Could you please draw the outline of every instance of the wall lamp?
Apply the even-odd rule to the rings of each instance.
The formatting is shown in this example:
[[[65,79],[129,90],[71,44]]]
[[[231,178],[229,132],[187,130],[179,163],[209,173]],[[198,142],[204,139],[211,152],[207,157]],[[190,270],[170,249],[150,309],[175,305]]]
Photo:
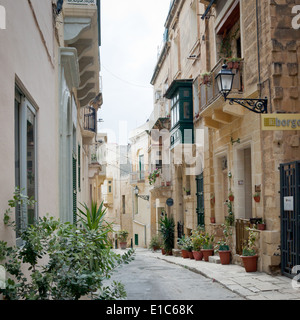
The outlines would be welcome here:
[[[222,69],[215,78],[218,84],[220,92],[223,96],[225,100],[225,101],[229,100],[229,104],[232,105],[236,103],[244,107],[253,112],[261,114],[266,113],[268,113],[267,108],[268,104],[268,100],[267,98],[263,99],[248,99],[232,98],[228,98],[228,96],[232,90],[232,87],[235,74],[230,70],[227,69],[227,65],[225,63],[222,67]]]
[[[150,198],[149,195],[139,195],[139,189],[137,185],[134,189],[134,192],[136,196],[146,201],[149,201]]]

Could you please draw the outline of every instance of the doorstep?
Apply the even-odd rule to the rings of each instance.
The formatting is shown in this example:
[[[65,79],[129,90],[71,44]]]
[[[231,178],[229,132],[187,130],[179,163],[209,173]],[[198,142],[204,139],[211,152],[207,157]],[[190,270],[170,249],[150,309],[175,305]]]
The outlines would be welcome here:
[[[210,256],[209,259],[210,264],[211,263],[220,264],[221,263],[220,258],[219,256]]]

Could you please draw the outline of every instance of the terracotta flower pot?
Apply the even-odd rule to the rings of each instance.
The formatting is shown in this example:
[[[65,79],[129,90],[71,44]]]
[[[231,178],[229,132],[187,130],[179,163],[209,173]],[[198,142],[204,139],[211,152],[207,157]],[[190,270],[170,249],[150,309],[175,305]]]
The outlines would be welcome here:
[[[182,258],[187,259],[189,258],[189,255],[187,250],[181,250]]]
[[[213,256],[214,252],[214,250],[212,249],[201,249],[202,254],[203,252],[204,261],[208,262],[209,260],[209,256]]]
[[[260,196],[255,196],[257,197],[254,197],[255,202],[260,202]]]
[[[229,199],[232,203],[234,200],[234,196],[232,195],[233,196],[229,196]]]
[[[265,230],[266,228],[266,224],[257,224],[258,230]]]
[[[166,253],[165,249],[161,248],[162,255],[165,255]]]
[[[233,63],[234,62],[230,61],[228,62],[227,63],[227,68],[229,69],[233,69]]]
[[[226,251],[220,250],[219,253],[220,258],[221,262],[222,265],[226,265],[230,264],[231,256],[231,251]]]
[[[188,254],[190,259],[194,259],[193,252],[188,251]]]
[[[120,248],[122,249],[126,249],[127,247],[127,242],[120,242]]]
[[[195,260],[197,261],[201,261],[203,258],[203,253],[200,251],[193,251],[193,255]]]
[[[256,272],[257,270],[257,260],[258,256],[256,255],[254,256],[241,256],[245,269],[246,272]]]
[[[234,62],[233,65],[233,69],[239,69],[240,65],[241,64],[237,61],[238,62]]]

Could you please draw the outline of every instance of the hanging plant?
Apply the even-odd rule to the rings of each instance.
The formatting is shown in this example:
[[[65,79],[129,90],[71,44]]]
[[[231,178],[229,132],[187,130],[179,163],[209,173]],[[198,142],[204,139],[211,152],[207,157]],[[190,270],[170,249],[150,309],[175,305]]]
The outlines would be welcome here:
[[[253,196],[253,197],[255,201],[256,202],[260,202],[260,193],[255,193]]]
[[[155,184],[156,180],[160,175],[160,173],[159,169],[156,168],[152,173],[150,173],[148,177],[149,183],[151,185]]]
[[[202,83],[207,85],[211,84],[211,80],[212,76],[211,72],[206,72],[201,74],[202,78]]]

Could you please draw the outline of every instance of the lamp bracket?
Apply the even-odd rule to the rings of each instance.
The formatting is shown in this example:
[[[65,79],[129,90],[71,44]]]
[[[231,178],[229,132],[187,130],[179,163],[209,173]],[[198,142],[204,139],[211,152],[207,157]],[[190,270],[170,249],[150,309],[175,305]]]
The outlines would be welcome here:
[[[135,195],[138,197],[146,201],[149,201],[150,199],[149,195]]]
[[[266,113],[267,113],[268,100],[267,98],[263,99],[249,99],[231,98],[227,98],[226,96],[225,101],[228,100],[229,100],[229,104],[232,105],[235,103],[239,104],[240,105],[253,112],[261,114]]]

